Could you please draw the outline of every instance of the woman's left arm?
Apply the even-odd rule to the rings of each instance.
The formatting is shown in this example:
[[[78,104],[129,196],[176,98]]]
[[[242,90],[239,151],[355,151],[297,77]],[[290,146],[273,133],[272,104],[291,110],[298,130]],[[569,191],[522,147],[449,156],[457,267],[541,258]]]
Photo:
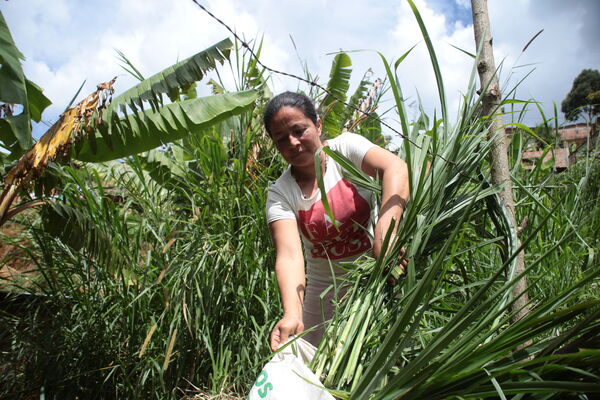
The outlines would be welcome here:
[[[401,159],[389,151],[377,146],[367,150],[362,162],[362,170],[369,175],[374,177],[378,175],[382,181],[382,187],[381,206],[379,212],[379,218],[375,227],[373,248],[374,256],[379,257],[382,244],[392,220],[395,221],[394,230],[392,234],[392,239],[395,237],[402,214],[409,198],[409,188],[408,171],[406,163]]]

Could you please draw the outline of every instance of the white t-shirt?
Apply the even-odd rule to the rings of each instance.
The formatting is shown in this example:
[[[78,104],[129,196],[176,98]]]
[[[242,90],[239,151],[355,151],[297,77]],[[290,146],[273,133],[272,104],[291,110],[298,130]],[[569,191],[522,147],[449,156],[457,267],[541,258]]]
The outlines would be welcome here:
[[[304,338],[314,345],[318,345],[324,331],[323,322],[330,320],[333,315],[333,301],[336,295],[333,290],[325,291],[333,282],[335,277],[341,277],[345,272],[339,265],[344,262],[353,261],[372,247],[370,237],[377,210],[373,206],[373,196],[371,191],[355,186],[342,176],[343,168],[328,156],[324,181],[327,198],[338,227],[336,228],[325,211],[319,190],[310,198],[305,197],[288,168],[269,189],[266,206],[268,223],[282,219],[291,219],[297,221],[304,249],[306,265],[307,286],[305,292],[303,310],[303,320],[305,329],[311,328]],[[375,145],[360,135],[345,133],[327,142],[330,148],[339,152],[352,161],[355,166],[360,169],[365,155]],[[343,286],[337,294],[338,298],[346,292]]]
[[[372,191],[355,186],[342,176],[343,168],[328,156],[324,180],[324,184],[328,201],[337,224],[337,230],[325,211],[321,198],[321,193],[318,189],[311,198],[305,198],[291,173],[291,168],[287,169],[268,190],[267,209],[267,223],[282,219],[292,219],[297,221],[304,249],[308,284],[330,285],[333,280],[331,273],[330,262],[333,266],[337,277],[344,272],[334,265],[341,262],[353,260],[372,247],[368,229],[374,217],[372,210]],[[339,152],[352,161],[355,166],[360,169],[365,153],[375,145],[362,136],[350,133],[345,133],[328,141],[328,147]]]

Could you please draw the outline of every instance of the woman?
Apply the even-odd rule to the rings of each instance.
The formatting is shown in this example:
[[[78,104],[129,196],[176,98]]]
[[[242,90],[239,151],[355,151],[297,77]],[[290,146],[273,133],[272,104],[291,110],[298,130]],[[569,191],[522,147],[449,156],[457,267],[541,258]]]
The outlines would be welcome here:
[[[267,203],[267,219],[276,250],[275,270],[283,306],[284,315],[272,330],[270,344],[273,351],[286,342],[289,335],[298,334],[309,328],[316,327],[304,337],[316,347],[323,333],[323,322],[331,319],[333,312],[332,300],[333,291],[329,291],[321,302],[320,295],[344,271],[336,264],[353,260],[372,247],[374,256],[379,256],[383,240],[392,220],[399,221],[409,195],[407,164],[392,153],[355,134],[345,133],[331,140],[323,141],[321,137],[322,124],[310,99],[302,94],[286,92],[272,98],[264,113],[264,125],[277,149],[290,166],[269,189]],[[324,209],[317,184],[314,155],[321,146],[327,146],[343,154],[370,176],[379,176],[382,180],[382,204],[374,231],[372,245],[367,229],[374,214],[371,209],[371,191],[353,185],[342,176],[342,168],[322,152],[320,156],[328,202],[334,215],[335,224],[330,221]],[[305,278],[305,258],[307,265]]]

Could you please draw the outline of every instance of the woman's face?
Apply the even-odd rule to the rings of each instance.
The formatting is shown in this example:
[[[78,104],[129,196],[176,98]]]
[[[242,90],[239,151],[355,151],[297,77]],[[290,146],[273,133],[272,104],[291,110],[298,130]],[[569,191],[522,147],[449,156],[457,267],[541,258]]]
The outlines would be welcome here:
[[[288,106],[284,106],[278,110],[272,118],[270,124],[270,130],[272,139],[277,149],[288,163],[296,167],[305,167],[314,165],[314,155],[316,151],[322,144],[320,139],[322,124],[319,118],[316,125],[298,108]]]

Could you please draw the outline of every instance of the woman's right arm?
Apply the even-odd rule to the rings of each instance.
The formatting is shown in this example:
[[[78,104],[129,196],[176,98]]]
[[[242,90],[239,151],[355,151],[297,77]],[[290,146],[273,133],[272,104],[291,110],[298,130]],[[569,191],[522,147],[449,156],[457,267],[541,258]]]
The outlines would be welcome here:
[[[284,312],[282,319],[276,324],[271,334],[270,347],[275,352],[279,346],[287,341],[290,335],[301,333],[304,329],[302,313],[305,285],[304,261],[299,233],[296,221],[289,219],[282,219],[270,223],[270,228],[276,252],[275,270]]]

